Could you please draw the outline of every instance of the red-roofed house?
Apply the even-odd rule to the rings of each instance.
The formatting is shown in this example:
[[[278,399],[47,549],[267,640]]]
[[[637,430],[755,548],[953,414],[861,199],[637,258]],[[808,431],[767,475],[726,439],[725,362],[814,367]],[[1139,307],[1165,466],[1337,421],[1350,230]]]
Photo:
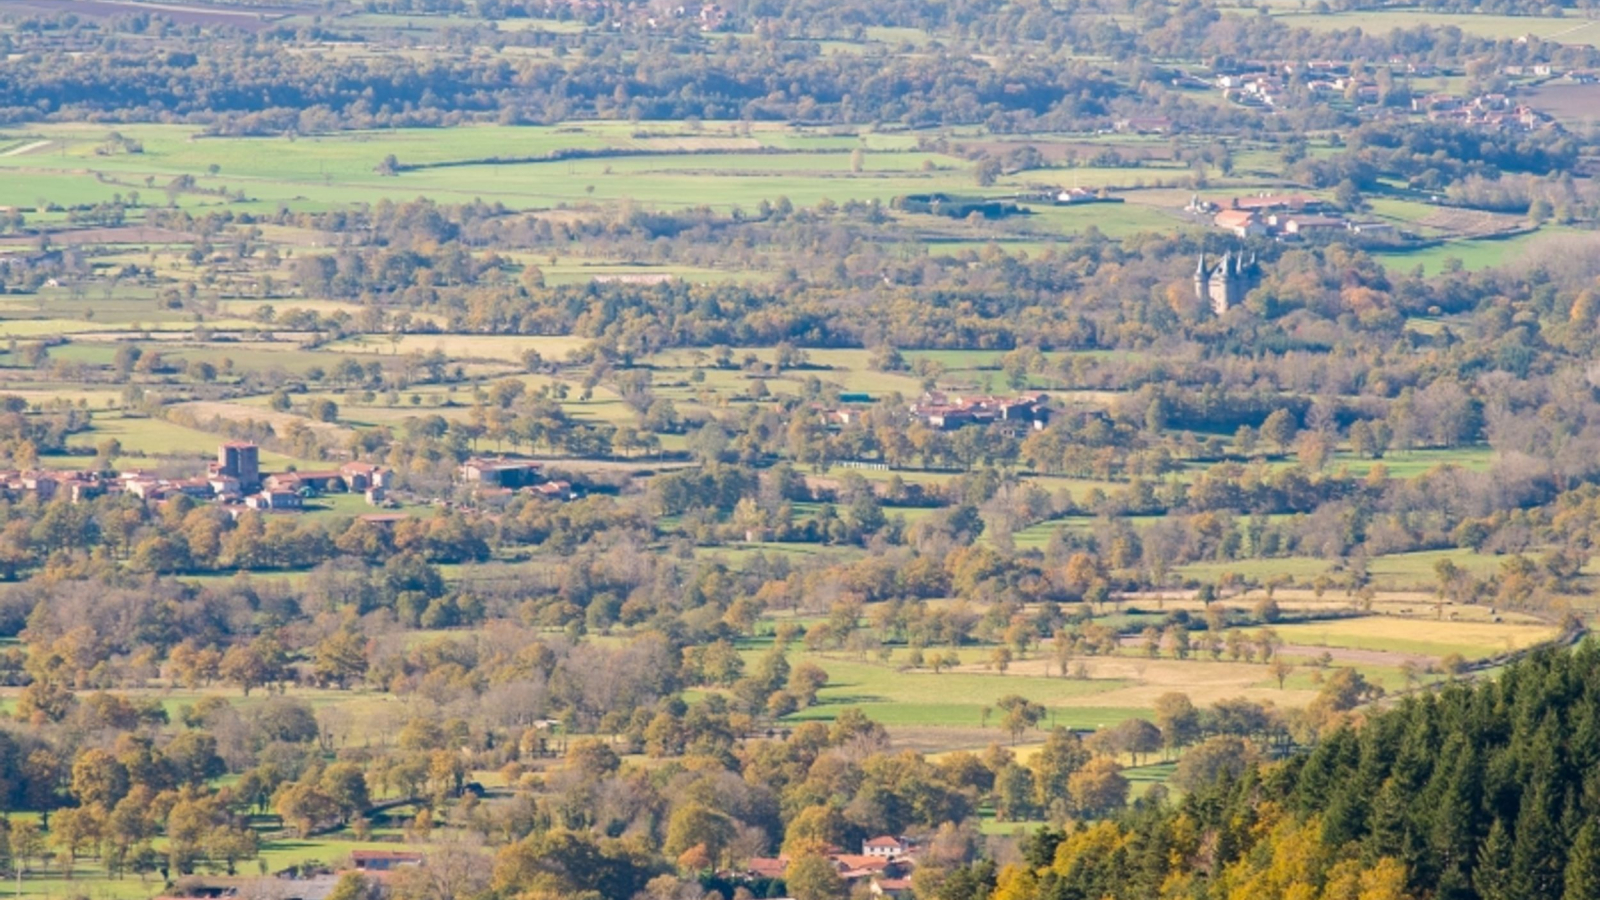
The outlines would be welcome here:
[[[764,879],[781,879],[786,871],[788,862],[786,857],[769,858],[765,857],[755,857],[748,860],[746,864],[746,870],[749,877]]]
[[[880,884],[894,886],[903,881],[909,887],[909,878],[914,862],[906,855],[914,849],[914,844],[908,839],[885,836],[863,842],[863,854],[846,854],[836,848],[829,848],[825,854],[843,880],[850,883]],[[790,860],[788,856],[781,855],[777,857],[754,857],[746,862],[743,875],[747,880],[774,880],[783,878]],[[889,888],[873,891],[874,896],[885,896]]]
[[[1254,196],[1243,196],[1232,199],[1228,205],[1232,209],[1265,212],[1281,210],[1303,211],[1319,207],[1321,202],[1317,197],[1301,194],[1263,194]]]
[[[1230,231],[1239,237],[1259,236],[1265,233],[1266,229],[1258,214],[1254,210],[1234,209],[1228,209],[1216,214],[1213,221],[1216,226]]]
[[[891,858],[909,854],[914,846],[909,840],[887,835],[882,835],[863,841],[861,855],[868,856]]]
[[[277,490],[299,491],[308,489],[320,492],[342,492],[346,490],[345,478],[339,471],[325,470],[321,471],[289,472],[271,475],[266,478],[265,483],[267,487]]]
[[[898,878],[874,877],[869,886],[872,897],[888,898],[888,900],[901,900],[912,897],[912,883],[910,878],[906,877]]]

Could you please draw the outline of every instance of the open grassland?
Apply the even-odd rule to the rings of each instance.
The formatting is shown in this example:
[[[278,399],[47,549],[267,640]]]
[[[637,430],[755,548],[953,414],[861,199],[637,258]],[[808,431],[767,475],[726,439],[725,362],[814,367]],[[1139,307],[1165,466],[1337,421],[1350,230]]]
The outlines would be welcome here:
[[[1272,669],[1263,662],[1195,655],[1179,660],[1166,651],[1153,658],[1133,639],[1115,655],[1072,658],[1073,677],[1065,677],[1048,653],[1040,650],[1011,662],[1003,672],[988,663],[993,647],[967,647],[960,650],[961,666],[935,674],[930,668],[905,669],[905,649],[895,649],[884,662],[830,652],[791,653],[792,662],[811,661],[829,673],[829,682],[818,694],[818,704],[795,715],[796,719],[830,719],[846,708],[856,707],[921,746],[944,749],[982,744],[980,729],[995,725],[993,706],[1003,695],[1020,694],[1046,707],[1054,724],[1097,729],[1132,716],[1149,716],[1158,697],[1171,692],[1184,692],[1200,707],[1239,697],[1283,708],[1302,708],[1317,695],[1332,666],[1353,668],[1371,682],[1394,692],[1410,686],[1403,665],[1427,669],[1454,652],[1471,661],[1527,648],[1554,638],[1555,627],[1535,620],[1499,621],[1486,611],[1470,620],[1438,620],[1395,614],[1275,625],[1284,657],[1293,667],[1280,685]],[[1244,628],[1241,633],[1254,640],[1260,628]],[[1398,609],[1404,599],[1383,602]],[[1324,652],[1332,663],[1318,662]]]
[[[1368,34],[1383,34],[1396,29],[1404,30],[1426,25],[1433,28],[1454,27],[1469,35],[1493,39],[1511,39],[1534,35],[1544,41],[1600,47],[1600,22],[1574,16],[1515,16],[1444,12],[1416,9],[1368,9],[1339,13],[1305,13],[1286,5],[1274,9],[1274,14],[1291,26],[1320,31],[1359,29]]]
[[[761,138],[687,134],[636,138],[614,125],[589,124],[558,127],[474,127],[361,132],[305,138],[203,138],[190,129],[161,126],[130,126],[121,133],[144,144],[142,154],[96,155],[106,131],[80,125],[49,128],[48,141],[32,150],[0,158],[0,168],[28,174],[26,179],[5,179],[0,202],[33,207],[44,197],[64,205],[97,202],[138,191],[147,202],[169,199],[203,206],[221,198],[200,192],[164,194],[164,187],[177,175],[195,176],[199,191],[244,190],[252,205],[286,203],[310,210],[340,203],[432,197],[443,202],[500,201],[513,208],[541,208],[623,198],[668,206],[752,206],[759,200],[787,196],[798,205],[811,205],[822,199],[888,199],[896,194],[970,187],[969,163],[954,157],[918,152],[908,147],[868,149],[860,171],[851,171],[855,142],[792,149],[765,145]],[[379,163],[393,155],[403,167],[397,176],[378,173]],[[613,153],[605,158],[547,159],[555,153]]]
[[[1480,659],[1524,649],[1556,637],[1556,628],[1546,625],[1444,621],[1373,616],[1360,618],[1274,626],[1283,641],[1295,646],[1339,648],[1438,657],[1456,653],[1467,659]]]
[[[93,429],[71,436],[68,445],[90,448],[105,440],[114,439],[120,442],[123,453],[112,465],[133,468],[148,464],[153,457],[181,457],[197,459],[212,457],[219,439],[216,435],[172,423],[162,419],[100,415],[95,417]],[[298,460],[268,451],[260,453],[262,466],[269,470],[293,465],[300,468],[318,465],[314,461]],[[89,457],[70,457],[78,462],[66,464],[81,466]]]
[[[341,691],[289,685],[281,695],[301,701],[318,710],[335,707],[349,714],[338,719],[342,744],[353,746],[369,745],[380,746],[392,743],[406,720],[421,708],[417,701],[385,693],[355,690]],[[263,688],[245,696],[238,688],[219,684],[194,688],[165,685],[120,690],[116,692],[138,701],[156,700],[174,721],[178,721],[185,707],[192,707],[205,698],[222,698],[246,716],[266,705],[276,694]],[[0,692],[0,712],[9,713],[15,706],[18,688],[2,688]]]
[[[700,131],[668,123],[642,130],[623,123],[578,123],[554,127],[471,126],[447,129],[401,129],[289,138],[224,138],[200,136],[192,127],[129,124],[118,132],[142,144],[142,153],[102,154],[109,130],[87,125],[35,126],[0,163],[0,204],[43,210],[51,203],[67,207],[138,198],[141,206],[174,204],[197,211],[224,208],[237,212],[270,212],[282,205],[311,212],[354,203],[403,202],[425,196],[442,203],[497,202],[518,210],[596,207],[624,202],[658,208],[707,207],[725,212],[783,199],[806,208],[827,200],[883,203],[906,194],[934,192],[1006,196],[1036,184],[1133,189],[1164,187],[1187,179],[1187,169],[1156,166],[1046,168],[1017,173],[979,190],[969,160],[957,155],[919,150],[911,135],[843,135],[783,126],[749,130],[729,123],[709,123]],[[1040,206],[1005,224],[971,226],[935,216],[906,216],[907,221],[920,229],[1002,234],[1020,229],[1038,236],[1072,236],[1093,228],[1112,236],[1171,228],[1182,223],[1149,203],[1071,207]],[[557,284],[609,275],[640,274],[635,270],[591,271],[555,265],[547,280]],[[688,269],[674,273],[693,280],[725,280],[731,273]],[[400,164],[393,175],[378,171],[389,156]],[[192,186],[172,186],[182,176],[193,179]],[[1050,150],[1052,138],[1030,142]]]
[[[1314,690],[1279,690],[1265,665],[1224,660],[1152,658],[1130,655],[1085,657],[1073,660],[1074,669],[1081,663],[1092,683],[1107,681],[1121,684],[1116,688],[1077,699],[1077,706],[1151,708],[1161,695],[1176,691],[1188,694],[1193,702],[1202,706],[1237,697],[1284,706],[1303,706],[1314,697]],[[1019,676],[1063,680],[1053,662],[1041,657],[1011,663],[1005,677]]]
[[[1468,446],[1448,449],[1421,449],[1386,453],[1382,459],[1374,460],[1341,451],[1333,454],[1329,467],[1333,469],[1347,468],[1353,475],[1364,476],[1380,465],[1390,477],[1409,479],[1440,466],[1453,466],[1472,471],[1488,471],[1496,458],[1493,450],[1486,446]]]
[[[1427,277],[1459,267],[1466,271],[1476,271],[1501,266],[1545,244],[1554,236],[1573,233],[1566,229],[1548,226],[1539,231],[1501,239],[1486,239],[1451,241],[1417,250],[1397,251],[1375,251],[1371,254],[1391,271],[1407,273],[1420,267]]]
[[[206,422],[214,418],[243,422],[251,420],[270,424],[276,432],[281,433],[293,426],[305,427],[323,433],[330,438],[343,438],[349,435],[350,429],[331,423],[315,421],[293,412],[281,412],[267,408],[222,401],[196,401],[173,404],[173,408],[194,416],[197,422]]]
[[[796,717],[831,719],[845,708],[856,707],[886,725],[954,727],[981,727],[984,722],[984,709],[1008,693],[1023,693],[1069,720],[1060,722],[1063,726],[1108,717],[1112,724],[1138,712],[1135,705],[1118,708],[1111,704],[1091,702],[1087,699],[1128,686],[1127,682],[1117,679],[1089,680],[1030,678],[983,671],[975,666],[936,674],[929,670],[901,670],[893,661],[882,663],[852,660],[836,654],[807,654],[795,657],[796,664],[803,659],[813,661],[829,673],[829,684],[818,693],[818,705],[799,713]],[[980,650],[967,650],[964,655],[976,658]]]
[[[1489,554],[1479,554],[1467,548],[1395,554],[1368,559],[1368,573],[1374,587],[1380,590],[1406,590],[1431,589],[1437,586],[1436,563],[1445,559],[1481,578],[1498,571],[1505,558]],[[1288,576],[1298,583],[1307,583],[1319,575],[1337,574],[1337,561],[1298,556],[1290,556],[1187,564],[1174,570],[1180,577],[1205,581],[1218,581],[1228,574],[1264,583],[1277,576]]]

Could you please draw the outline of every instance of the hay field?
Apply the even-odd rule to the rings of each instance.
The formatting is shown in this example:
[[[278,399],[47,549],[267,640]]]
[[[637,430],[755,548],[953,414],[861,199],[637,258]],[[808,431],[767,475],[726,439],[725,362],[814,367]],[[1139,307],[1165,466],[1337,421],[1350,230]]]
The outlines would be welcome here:
[[[1440,621],[1375,616],[1362,618],[1275,626],[1278,635],[1289,644],[1308,647],[1329,647],[1437,657],[1458,653],[1468,659],[1480,659],[1529,647],[1554,638],[1558,630],[1551,625],[1480,622]]]

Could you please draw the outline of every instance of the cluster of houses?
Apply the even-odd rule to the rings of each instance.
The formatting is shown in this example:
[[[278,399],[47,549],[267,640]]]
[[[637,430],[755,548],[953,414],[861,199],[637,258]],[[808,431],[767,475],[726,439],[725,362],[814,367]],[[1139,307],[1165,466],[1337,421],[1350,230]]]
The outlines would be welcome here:
[[[998,424],[1017,431],[1042,430],[1048,425],[1050,415],[1049,396],[1042,393],[1005,397],[982,395],[954,395],[932,390],[907,407],[910,418],[936,430],[951,431],[971,425]],[[865,405],[843,405],[836,408],[822,410],[831,423],[838,426],[847,426],[861,419],[868,412]],[[868,395],[840,395],[842,404],[866,404],[872,402]]]
[[[644,21],[649,28],[661,28],[667,21],[694,18],[702,32],[712,32],[722,30],[727,23],[727,11],[717,3],[706,3],[697,7],[680,5],[672,8],[665,17],[652,15]]]
[[[0,492],[9,500],[16,501],[28,496],[36,496],[41,502],[50,502],[59,496],[66,497],[75,503],[123,489],[119,480],[104,477],[101,473],[85,471],[12,471],[0,472]]]
[[[264,474],[260,470],[258,445],[247,442],[229,442],[220,445],[217,460],[208,464],[205,475],[178,479],[160,477],[138,470],[125,471],[117,477],[126,492],[147,501],[160,501],[180,494],[203,500],[218,502],[235,515],[244,510],[289,511],[302,509],[304,499],[327,493],[362,493],[372,505],[382,505],[393,480],[392,470],[366,462],[347,462],[338,469]]]
[[[841,879],[853,889],[864,885],[869,896],[897,900],[911,897],[911,873],[915,866],[916,842],[909,838],[884,835],[863,841],[859,853],[848,853],[831,846],[824,855],[836,868]],[[749,859],[742,873],[736,873],[736,877],[749,882],[774,882],[782,879],[789,863],[789,857],[781,855],[776,857],[761,857]]]
[[[111,474],[93,471],[16,471],[0,473],[0,492],[12,500],[31,495],[47,503],[61,496],[75,503],[103,495],[127,494],[152,503],[179,496],[222,504],[236,515],[246,509],[269,510],[300,509],[304,498],[330,492],[362,492],[373,505],[382,504],[393,477],[391,470],[370,463],[348,462],[336,470],[261,475],[258,446],[247,442],[231,442],[220,445],[217,460],[208,464],[205,474],[182,478],[168,478],[138,468]]]
[[[1313,97],[1328,98],[1342,96],[1357,104],[1369,106],[1381,102],[1381,89],[1374,79],[1352,73],[1347,64],[1333,61],[1257,63],[1248,71],[1219,73],[1213,83],[1231,103],[1270,108],[1283,105],[1291,88],[1297,85]],[[1490,129],[1530,131],[1554,125],[1553,118],[1524,104],[1519,104],[1502,94],[1494,93],[1468,98],[1436,93],[1412,98],[1411,111],[1432,120]],[[1390,71],[1403,76],[1430,77],[1438,74],[1431,64],[1408,62],[1397,58],[1390,61]],[[1501,67],[1501,73],[1509,76],[1550,77],[1555,74],[1548,64]],[[1595,83],[1600,77],[1589,71],[1568,72],[1565,78],[1576,83]]]
[[[361,493],[372,506],[394,507],[388,495],[395,481],[394,471],[378,464],[353,461],[325,470],[262,473],[258,445],[240,441],[220,444],[216,460],[208,464],[204,474],[175,478],[136,468],[114,473],[94,471],[0,471],[0,495],[13,501],[33,496],[45,503],[63,497],[74,503],[105,495],[126,494],[147,502],[160,502],[180,496],[218,504],[235,517],[247,510],[294,512],[302,509],[307,499],[331,493]],[[482,501],[524,493],[560,500],[576,499],[577,493],[571,482],[546,478],[538,462],[508,457],[473,457],[458,467],[458,478]],[[406,517],[377,514],[361,517],[377,525]]]
[[[1258,61],[1247,64],[1239,71],[1220,73],[1214,83],[1225,92],[1242,90],[1255,95],[1282,93],[1290,83],[1299,81],[1314,93],[1348,93],[1351,88],[1376,87],[1373,80],[1353,74],[1348,63],[1334,60],[1281,60],[1277,61]],[[1412,61],[1396,56],[1388,60],[1388,69],[1394,75],[1412,77],[1433,77],[1441,73],[1431,63]],[[1252,89],[1249,85],[1260,85]]]
[[[1221,90],[1225,99],[1242,105],[1272,107],[1281,105],[1289,88],[1298,78],[1310,95],[1325,97],[1337,95],[1349,96],[1359,103],[1376,103],[1380,94],[1377,83],[1351,75],[1347,64],[1331,61],[1264,63],[1260,68],[1245,72],[1218,74],[1214,85]]]
[[[1504,93],[1490,93],[1467,99],[1441,93],[1434,93],[1412,99],[1412,111],[1425,115],[1431,121],[1494,129],[1531,131],[1554,124],[1552,118],[1525,104],[1518,104]]]
[[[954,430],[970,425],[985,425],[997,423],[1015,427],[1019,430],[1043,430],[1048,423],[1050,412],[1047,394],[1026,394],[1010,398],[981,395],[968,396],[950,395],[934,390],[910,405],[909,412],[913,418],[936,430]]]
[[[1325,208],[1323,202],[1315,197],[1299,194],[1263,194],[1256,196],[1235,197],[1224,207],[1196,196],[1192,198],[1185,210],[1193,213],[1210,215],[1215,226],[1240,238],[1273,237],[1282,240],[1304,239],[1324,235],[1349,232],[1371,236],[1395,233],[1395,226],[1389,223],[1353,221]]]

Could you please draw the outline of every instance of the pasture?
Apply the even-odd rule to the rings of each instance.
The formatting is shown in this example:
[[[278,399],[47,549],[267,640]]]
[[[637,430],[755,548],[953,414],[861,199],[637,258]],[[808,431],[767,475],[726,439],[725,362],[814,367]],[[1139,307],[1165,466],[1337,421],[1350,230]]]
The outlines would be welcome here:
[[[1474,622],[1374,616],[1361,618],[1277,625],[1273,628],[1283,640],[1296,647],[1349,649],[1434,658],[1458,653],[1469,661],[1517,651],[1555,638],[1556,630],[1549,625]]]
[[[1454,269],[1473,271],[1496,268],[1517,260],[1529,252],[1550,246],[1552,237],[1570,232],[1558,227],[1547,227],[1534,232],[1506,238],[1492,239],[1453,240],[1415,250],[1378,250],[1371,254],[1393,273],[1405,273],[1420,268],[1426,277]]]
[[[406,202],[423,196],[440,203],[492,202],[514,210],[603,210],[624,203],[647,209],[706,207],[724,215],[786,200],[799,207],[854,201],[886,204],[899,195],[935,192],[973,194],[973,162],[955,153],[922,150],[910,134],[849,134],[797,127],[716,122],[701,125],[576,122],[557,126],[468,126],[446,129],[402,129],[288,137],[210,137],[184,126],[127,125],[116,132],[142,145],[141,153],[104,153],[108,129],[82,124],[38,125],[16,139],[1,159],[0,204],[43,211],[122,200],[136,219],[142,207],[172,205],[195,211],[226,208],[235,212],[269,213],[280,207],[316,212],[355,203]],[[904,216],[907,224],[928,234],[971,241],[973,234],[1033,242],[1078,235],[1092,228],[1113,237],[1180,226],[1170,213],[1148,203],[1075,207],[1033,206],[1030,214],[1005,223],[969,224],[934,216]],[[1179,187],[1188,175],[1184,167],[1085,165],[1075,161],[1071,168],[1044,168],[1007,175],[977,192],[1002,197],[1039,184],[1138,191]],[[568,266],[553,265],[549,284],[634,272]],[[1038,147],[1088,152],[1095,140],[1044,135],[1029,140]],[[668,273],[694,280],[723,280],[725,272],[689,269]]]
[[[1020,694],[1047,708],[1047,720],[1039,727],[1101,728],[1134,716],[1148,717],[1159,696],[1180,691],[1202,708],[1225,700],[1244,699],[1290,711],[1311,703],[1333,668],[1352,668],[1388,692],[1405,690],[1417,673],[1434,671],[1442,660],[1455,653],[1469,662],[1528,648],[1555,638],[1555,626],[1524,616],[1497,617],[1483,607],[1447,607],[1449,618],[1434,618],[1424,595],[1380,595],[1372,613],[1357,617],[1283,622],[1271,626],[1281,646],[1279,654],[1290,666],[1281,685],[1274,670],[1262,659],[1195,652],[1180,659],[1166,646],[1152,656],[1137,636],[1137,620],[1159,623],[1162,616],[1099,616],[1096,621],[1134,630],[1111,655],[1074,655],[1070,660],[1071,677],[1064,676],[1047,643],[999,667],[993,661],[994,645],[963,646],[957,653],[961,664],[936,673],[928,664],[910,667],[906,647],[889,647],[875,654],[790,649],[791,664],[815,663],[830,675],[815,704],[789,717],[795,721],[830,720],[846,709],[856,708],[889,727],[896,740],[924,750],[972,749],[1009,738],[999,727],[994,703],[1006,695]],[[1313,599],[1308,592],[1285,592],[1281,606],[1296,613],[1349,610],[1349,604],[1333,598]],[[1169,598],[1155,603],[1167,614],[1184,608],[1198,617],[1203,605],[1191,598]],[[1262,625],[1235,629],[1249,642],[1262,639]],[[744,656],[752,662],[768,650],[765,643],[747,648]],[[1229,605],[1248,609],[1250,597],[1230,598]],[[924,657],[942,656],[948,648],[929,648]],[[1148,610],[1152,598],[1143,598],[1138,606]]]
[[[1426,25],[1434,28],[1454,27],[1469,35],[1498,40],[1533,36],[1545,41],[1593,47],[1600,46],[1600,22],[1575,16],[1511,16],[1474,13],[1457,13],[1415,9],[1365,9],[1357,11],[1325,13],[1303,12],[1304,3],[1295,8],[1286,4],[1275,7],[1273,14],[1293,27],[1301,27],[1316,31],[1349,30],[1357,29],[1370,34],[1385,34],[1394,30],[1406,30]]]

